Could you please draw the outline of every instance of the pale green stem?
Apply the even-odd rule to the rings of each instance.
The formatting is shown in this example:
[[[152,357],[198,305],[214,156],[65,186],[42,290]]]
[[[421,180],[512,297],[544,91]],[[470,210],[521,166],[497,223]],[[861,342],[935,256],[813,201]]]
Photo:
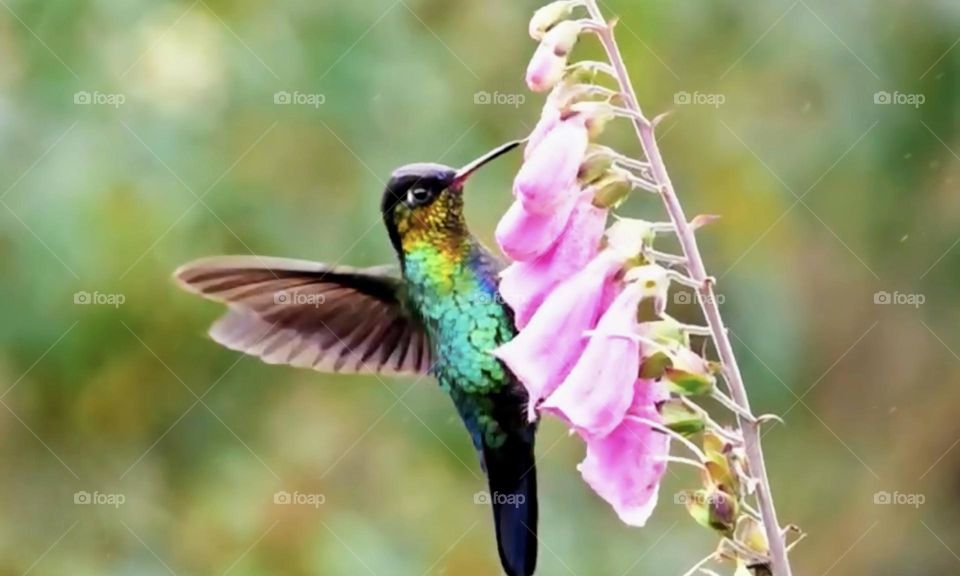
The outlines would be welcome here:
[[[746,413],[751,413],[748,397],[729,337],[714,296],[713,282],[706,273],[695,237],[677,197],[655,138],[653,125],[643,114],[615,39],[613,31],[604,18],[596,0],[585,0],[584,4],[593,20],[602,27],[596,32],[605,51],[624,95],[625,107],[637,113],[632,121],[655,180],[660,187],[660,194],[673,222],[684,253],[688,260],[691,278],[699,282],[700,301],[703,312],[713,333],[713,337],[733,400]],[[785,544],[778,522],[760,442],[759,427],[755,420],[738,416],[743,433],[746,453],[754,476],[758,479],[757,497],[770,550],[771,569],[774,576],[792,576]]]

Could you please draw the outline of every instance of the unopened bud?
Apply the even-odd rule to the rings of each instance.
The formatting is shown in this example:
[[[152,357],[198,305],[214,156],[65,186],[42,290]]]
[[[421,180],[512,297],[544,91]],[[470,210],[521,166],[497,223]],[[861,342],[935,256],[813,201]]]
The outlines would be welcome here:
[[[594,195],[593,204],[600,208],[612,209],[617,207],[628,198],[633,188],[632,184],[629,177],[625,171],[616,169],[610,171],[600,179],[593,182],[592,187],[595,191]]]
[[[578,3],[570,0],[558,0],[540,8],[534,14],[529,23],[529,33],[532,38],[539,41],[543,39],[546,33],[560,22],[569,17]]]
[[[544,92],[551,89],[563,79],[566,70],[568,57],[578,39],[581,30],[580,24],[574,21],[565,20],[553,27],[544,37],[531,60],[527,70],[526,79],[529,88],[536,92]]]
[[[655,234],[649,222],[640,219],[618,218],[610,227],[605,234],[608,247],[619,253],[625,258],[632,258],[638,255],[643,251],[644,247],[653,241]],[[663,271],[663,282],[670,283],[665,277],[666,273],[658,266],[631,269],[624,280],[631,281],[647,280],[656,277],[659,282],[660,273],[653,273],[654,268]]]

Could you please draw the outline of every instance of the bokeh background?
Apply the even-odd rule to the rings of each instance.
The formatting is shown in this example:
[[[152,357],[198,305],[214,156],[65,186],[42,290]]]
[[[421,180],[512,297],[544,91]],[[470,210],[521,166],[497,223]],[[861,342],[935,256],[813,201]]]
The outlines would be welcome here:
[[[221,253],[259,253],[365,265],[389,262],[393,255],[378,219],[379,192],[393,167],[412,161],[465,162],[502,141],[523,135],[537,118],[541,98],[525,91],[522,72],[535,45],[525,36],[534,1],[366,0],[362,2],[0,0],[0,531],[0,574],[486,575],[499,573],[487,507],[473,503],[483,485],[471,448],[446,399],[431,383],[336,377],[265,365],[217,347],[204,334],[220,308],[180,292],[169,281],[174,267],[195,257]],[[960,6],[954,1],[809,0],[737,1],[608,0],[603,8],[620,17],[619,38],[644,105],[651,112],[673,110],[659,137],[687,212],[724,215],[699,234],[757,411],[779,413],[787,425],[768,428],[764,442],[781,517],[810,533],[794,554],[795,574],[960,574],[960,355],[960,193]],[[541,575],[680,575],[713,548],[713,536],[695,526],[672,495],[697,481],[687,468],[669,473],[659,509],[645,529],[629,529],[582,483],[575,469],[584,448],[556,423],[546,422],[539,441],[542,509]],[[516,156],[491,166],[470,185],[469,218],[487,242],[507,203]],[[656,199],[636,198],[623,211],[653,220],[663,217]],[[607,142],[635,154],[636,142],[623,128],[609,131]],[[697,307],[678,295],[673,313],[696,322]],[[600,55],[588,38],[576,56]],[[274,502],[285,491],[301,504]]]

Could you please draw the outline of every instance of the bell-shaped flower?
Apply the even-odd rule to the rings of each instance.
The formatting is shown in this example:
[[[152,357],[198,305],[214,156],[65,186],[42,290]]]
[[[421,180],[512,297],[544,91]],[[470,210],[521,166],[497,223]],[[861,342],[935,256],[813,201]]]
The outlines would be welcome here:
[[[540,119],[528,137],[526,146],[524,150],[524,159],[527,160],[533,152],[553,129],[561,123],[561,110],[548,104],[542,110]]]
[[[609,285],[624,263],[614,252],[601,252],[583,269],[553,290],[531,319],[515,338],[492,352],[506,365],[525,387],[529,396],[528,414],[532,422],[536,417],[536,408],[540,400],[549,395],[563,380],[581,354],[586,344],[584,333],[594,328],[601,311],[602,299]]]
[[[608,434],[622,422],[633,400],[634,386],[639,374],[641,350],[638,316],[639,304],[646,294],[646,287],[640,283],[630,283],[623,289],[603,315],[594,331],[590,334],[587,346],[567,377],[541,405],[541,410],[556,413],[575,428],[592,436],[602,437]]]
[[[547,133],[532,152],[521,168],[514,182],[514,192],[527,211],[537,213],[547,213],[555,210],[567,195],[567,191],[577,183],[577,177],[588,146],[588,136],[584,117],[577,114],[561,121]]]
[[[649,422],[661,423],[656,405],[668,397],[661,383],[650,380],[637,380],[634,387],[633,401],[622,423],[606,436],[598,437],[584,434],[587,447],[587,457],[578,467],[584,479],[598,495],[611,504],[621,520],[628,525],[643,526],[649,518],[657,502],[660,483],[666,468],[669,451],[669,436],[649,426]]]
[[[553,246],[546,252],[532,260],[513,263],[501,272],[499,290],[505,301],[513,310],[517,327],[523,329],[550,293],[562,282],[581,270],[597,255],[607,218],[607,210],[595,207],[591,202],[588,195],[582,195],[575,204],[566,226]]]
[[[544,214],[528,212],[520,201],[515,201],[500,221],[496,229],[495,236],[503,252],[514,261],[523,262],[534,260],[549,250],[567,226],[580,194],[579,188],[575,187],[568,191],[555,210]]]
[[[575,21],[565,20],[555,25],[546,33],[530,61],[526,74],[526,81],[529,88],[535,92],[544,92],[554,87],[563,77],[566,70],[569,55],[576,43],[580,33],[580,24]]]

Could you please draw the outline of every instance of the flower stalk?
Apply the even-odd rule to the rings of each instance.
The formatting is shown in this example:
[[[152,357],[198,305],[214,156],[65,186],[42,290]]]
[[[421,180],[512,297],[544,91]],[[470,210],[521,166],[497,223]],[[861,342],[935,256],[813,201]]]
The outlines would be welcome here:
[[[715,279],[707,275],[692,226],[688,222],[669,176],[655,137],[654,124],[644,116],[614,36],[613,26],[605,20],[596,0],[584,0],[584,5],[595,25],[589,29],[596,33],[609,59],[613,74],[619,85],[624,108],[633,112],[630,116],[648,164],[655,185],[676,230],[683,252],[690,278],[695,281],[701,307],[712,335],[722,367],[722,372],[731,396],[738,409],[737,416],[743,437],[743,444],[752,477],[757,481],[756,496],[769,550],[770,568],[774,576],[791,576],[786,543],[778,521],[760,442],[760,421],[746,416],[752,413],[740,370],[714,294]]]

